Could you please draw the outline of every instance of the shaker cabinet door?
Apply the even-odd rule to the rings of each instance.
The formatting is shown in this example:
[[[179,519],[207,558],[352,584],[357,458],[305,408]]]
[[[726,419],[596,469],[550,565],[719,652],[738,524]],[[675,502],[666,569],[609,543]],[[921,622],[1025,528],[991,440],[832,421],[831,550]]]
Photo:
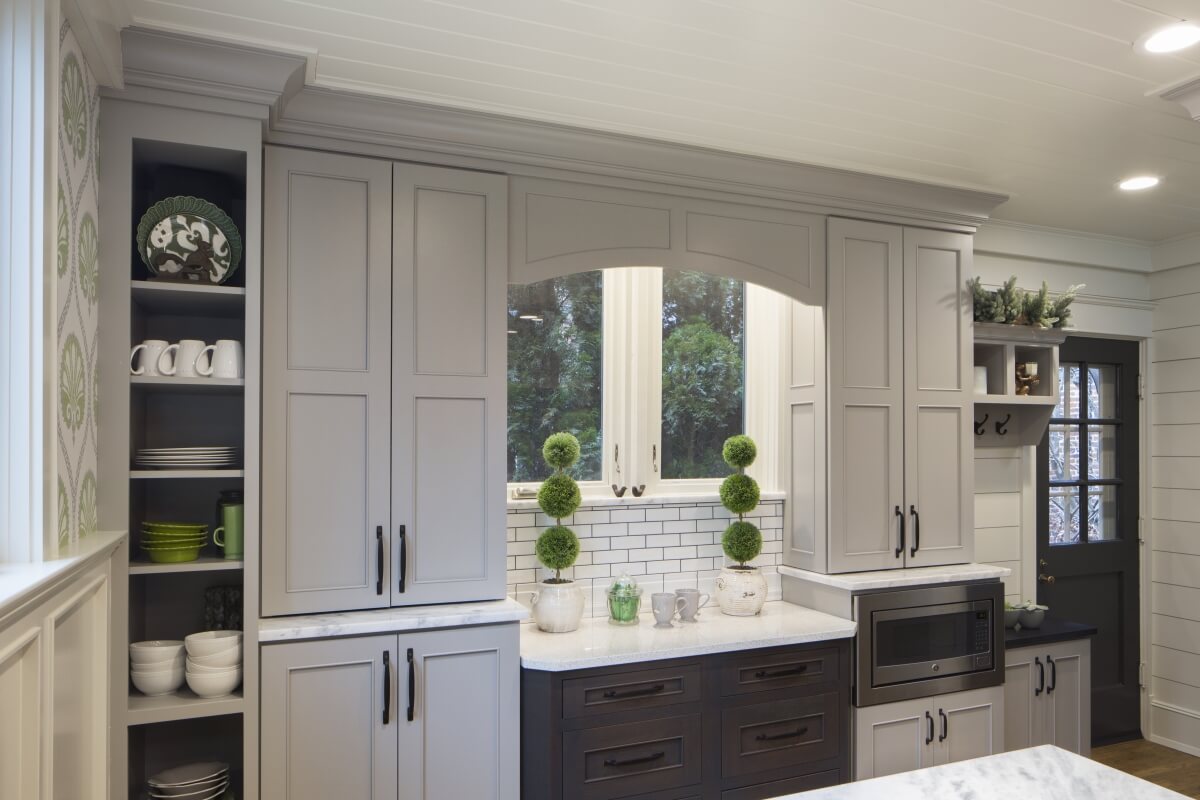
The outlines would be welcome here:
[[[505,561],[507,253],[506,220],[507,179],[503,176],[413,165],[396,165],[393,201],[392,471],[393,575],[390,598],[394,605],[423,604],[503,598]]]
[[[399,674],[395,635],[267,645],[262,648],[261,739],[261,795],[264,800],[328,800],[333,797],[360,800],[397,800],[397,735],[404,720],[396,689]]]
[[[1090,640],[1082,639],[1043,647],[1044,660],[1047,664],[1047,690],[1045,694],[1048,721],[1046,742],[1085,756],[1091,753],[1091,685]]]
[[[400,699],[396,709],[399,728],[399,799],[404,800],[445,800],[449,798],[470,798],[474,800],[517,800],[519,795],[520,721],[519,625],[507,624],[406,634],[399,636],[399,674]]]
[[[390,256],[391,163],[381,161],[282,148],[267,148],[264,195],[265,249],[264,253],[262,475],[262,607],[264,616],[387,606],[390,598],[385,552],[390,528],[391,345]]]
[[[1050,743],[1046,733],[1047,726],[1045,704],[1042,699],[1045,683],[1045,663],[1042,648],[1017,648],[1005,652],[1004,717],[1004,740],[1006,752]]]
[[[937,735],[934,742],[936,765],[968,760],[998,753],[1004,751],[1004,687],[997,686],[981,689],[969,690],[929,699],[935,711]]]
[[[904,365],[902,309],[903,288],[902,229],[896,226],[831,218],[828,234],[829,445],[829,569],[834,573],[897,568],[905,564],[899,547],[902,519],[896,513],[904,501]]]
[[[908,228],[904,229],[904,348],[905,512],[908,524],[906,567],[967,563],[973,558],[974,455],[972,381],[972,305],[966,283],[971,275],[972,238],[965,234]]]
[[[933,765],[936,736],[935,714],[928,699],[918,699],[854,709],[854,780],[862,780],[915,770]]]

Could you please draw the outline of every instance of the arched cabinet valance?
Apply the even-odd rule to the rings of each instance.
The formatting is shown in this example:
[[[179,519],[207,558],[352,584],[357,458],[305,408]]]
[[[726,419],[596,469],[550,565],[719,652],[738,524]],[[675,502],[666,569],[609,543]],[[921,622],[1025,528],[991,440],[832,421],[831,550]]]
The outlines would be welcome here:
[[[526,283],[588,270],[612,267],[651,266],[700,271],[756,283],[816,307],[825,304],[825,216],[751,205],[694,199],[649,192],[539,179],[515,178],[510,181],[510,283]]]

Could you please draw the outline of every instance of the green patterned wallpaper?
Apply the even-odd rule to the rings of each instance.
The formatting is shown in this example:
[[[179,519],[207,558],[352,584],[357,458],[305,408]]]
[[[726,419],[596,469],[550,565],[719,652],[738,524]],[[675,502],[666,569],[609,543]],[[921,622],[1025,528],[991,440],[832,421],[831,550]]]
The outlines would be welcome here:
[[[57,288],[58,292],[57,341],[59,349],[57,434],[58,444],[58,542],[60,546],[79,540],[97,528],[97,427],[98,378],[97,373],[99,244],[98,240],[99,94],[94,78],[67,23],[60,31],[60,121],[58,141],[57,235]]]

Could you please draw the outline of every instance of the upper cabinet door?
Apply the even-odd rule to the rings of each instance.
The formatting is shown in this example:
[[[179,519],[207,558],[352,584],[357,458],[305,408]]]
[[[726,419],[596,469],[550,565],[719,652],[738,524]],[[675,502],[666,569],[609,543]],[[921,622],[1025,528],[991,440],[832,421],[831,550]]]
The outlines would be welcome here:
[[[263,800],[327,800],[332,797],[359,800],[396,800],[398,731],[405,723],[404,706],[397,688],[403,684],[404,665],[398,662],[395,635],[274,644],[262,648],[262,695],[261,784]]]
[[[393,359],[392,516],[394,539],[391,594],[393,605],[419,604],[496,599],[504,596],[506,483],[507,179],[503,176],[424,166],[396,165],[393,201]]]
[[[904,229],[904,305],[905,509],[908,520],[907,567],[967,563],[973,558],[973,504],[974,478],[971,377],[972,369],[972,302],[966,284],[972,270],[972,239],[969,235],[919,229]]]
[[[519,633],[516,623],[414,633],[399,638],[401,705],[397,708],[399,724],[399,799],[404,800],[447,800],[454,798],[477,800],[517,800],[519,794],[520,720]]]
[[[903,551],[899,550],[903,518],[897,512],[904,500],[904,354],[902,229],[896,226],[842,219],[830,219],[828,235],[829,471],[829,568],[832,573],[896,568],[904,565]]]
[[[280,148],[267,148],[264,195],[265,232],[263,313],[262,604],[264,616],[387,606],[390,598],[386,558],[381,558],[390,529],[391,271],[391,163],[367,159]]]

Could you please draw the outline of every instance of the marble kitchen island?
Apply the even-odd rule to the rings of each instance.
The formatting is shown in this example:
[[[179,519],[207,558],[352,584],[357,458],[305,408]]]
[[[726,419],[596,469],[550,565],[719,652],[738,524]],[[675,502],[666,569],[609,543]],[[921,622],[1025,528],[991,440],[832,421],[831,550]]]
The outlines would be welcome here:
[[[926,800],[933,797],[942,800],[1178,800],[1185,796],[1054,746],[1046,745],[806,792],[778,796],[776,800]]]

